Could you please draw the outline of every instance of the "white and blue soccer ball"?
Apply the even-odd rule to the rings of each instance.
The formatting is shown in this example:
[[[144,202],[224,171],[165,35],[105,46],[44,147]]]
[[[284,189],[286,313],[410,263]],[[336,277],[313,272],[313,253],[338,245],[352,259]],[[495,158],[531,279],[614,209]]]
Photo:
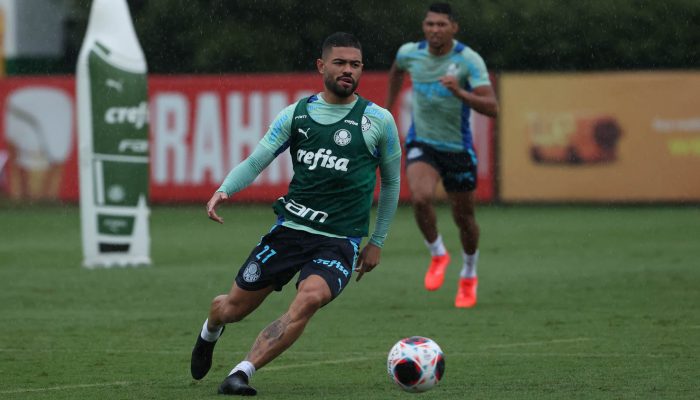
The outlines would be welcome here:
[[[400,339],[392,348],[389,353],[387,363],[387,368],[390,378],[402,389],[409,392],[423,392],[432,388],[442,379],[445,369],[445,360],[442,350],[436,342],[429,338],[418,336]]]

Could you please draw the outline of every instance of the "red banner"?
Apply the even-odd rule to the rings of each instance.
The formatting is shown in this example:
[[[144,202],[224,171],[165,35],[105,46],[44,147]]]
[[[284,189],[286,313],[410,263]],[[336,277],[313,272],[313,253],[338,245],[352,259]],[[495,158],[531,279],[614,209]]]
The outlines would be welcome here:
[[[323,90],[320,75],[314,73],[272,74],[205,76],[149,76],[150,152],[151,162],[150,197],[152,203],[183,202],[205,202],[218,187],[230,169],[245,159],[262,137],[278,112],[300,98]],[[14,199],[78,201],[77,144],[75,109],[75,83],[73,77],[16,77],[0,80],[0,130],[0,189]],[[493,121],[474,113],[472,121],[479,166],[477,198],[481,201],[490,201],[494,198]],[[261,174],[251,186],[235,196],[236,200],[269,202],[284,194],[292,174],[289,156],[282,154]],[[383,106],[387,88],[386,73],[364,73],[358,93]],[[410,125],[410,91],[408,83],[394,112],[400,133],[404,135]],[[401,193],[401,200],[409,200],[405,179]]]

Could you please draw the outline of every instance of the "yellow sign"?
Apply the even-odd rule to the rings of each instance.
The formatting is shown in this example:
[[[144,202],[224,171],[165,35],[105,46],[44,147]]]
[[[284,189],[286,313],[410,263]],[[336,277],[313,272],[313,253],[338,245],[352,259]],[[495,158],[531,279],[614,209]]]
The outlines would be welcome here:
[[[700,200],[700,72],[641,72],[634,73],[558,74],[503,74],[500,78],[500,99],[503,109],[500,125],[499,157],[500,165],[501,198],[505,201],[584,201],[600,202],[613,201],[631,202],[664,201],[679,202]]]

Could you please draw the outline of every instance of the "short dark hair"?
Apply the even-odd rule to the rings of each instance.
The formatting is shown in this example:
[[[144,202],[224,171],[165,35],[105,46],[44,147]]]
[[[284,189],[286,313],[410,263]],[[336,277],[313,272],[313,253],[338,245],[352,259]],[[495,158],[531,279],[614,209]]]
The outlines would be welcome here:
[[[362,51],[362,47],[358,39],[353,35],[349,33],[343,32],[336,32],[327,37],[324,41],[322,45],[321,54],[322,58],[332,47],[349,47],[356,48]]]
[[[446,14],[450,20],[454,21],[456,18],[451,6],[447,3],[438,2],[430,5],[428,9],[429,12],[433,12],[442,14]]]

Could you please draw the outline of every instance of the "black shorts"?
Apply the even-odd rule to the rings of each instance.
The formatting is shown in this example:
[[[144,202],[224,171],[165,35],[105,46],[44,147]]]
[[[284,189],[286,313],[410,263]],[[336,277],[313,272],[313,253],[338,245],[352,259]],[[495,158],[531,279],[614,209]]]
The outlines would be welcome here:
[[[467,192],[474,191],[477,186],[477,159],[475,153],[471,150],[467,152],[453,152],[439,151],[428,145],[417,142],[406,143],[406,166],[414,162],[424,162],[434,167],[440,175],[446,192]]]
[[[279,291],[300,271],[296,285],[311,275],[317,275],[323,278],[329,286],[333,298],[337,297],[348,284],[352,273],[354,263],[358,255],[359,244],[345,238],[333,238],[285,227],[277,224],[269,233],[262,237],[260,243],[256,246],[240,269],[235,280],[236,284],[244,290],[254,291],[273,286],[275,291]]]

